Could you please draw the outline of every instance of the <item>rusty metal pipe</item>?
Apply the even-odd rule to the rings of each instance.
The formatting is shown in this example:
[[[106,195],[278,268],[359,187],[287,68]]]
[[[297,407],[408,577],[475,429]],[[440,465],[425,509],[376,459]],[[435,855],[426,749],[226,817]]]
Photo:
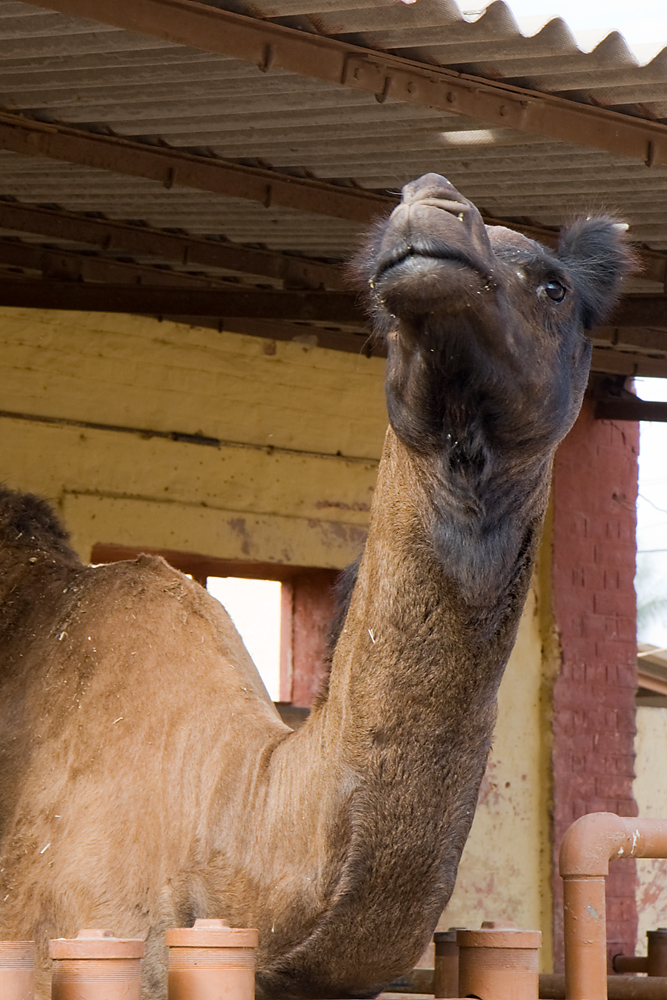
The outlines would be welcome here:
[[[639,978],[628,976],[615,975],[607,977],[608,1000],[667,1000],[667,978],[659,977]],[[542,1000],[565,1000],[566,993],[565,978],[564,974],[539,974],[539,995]]]
[[[606,948],[605,881],[610,861],[622,858],[667,858],[667,820],[627,818],[610,813],[592,813],[582,817],[570,826],[563,840],[560,853],[560,873],[564,882],[565,992],[567,1000],[607,1000]]]
[[[648,973],[648,958],[645,956],[627,956],[618,954],[612,959],[612,966],[615,973],[621,974]]]
[[[647,955],[643,957],[639,956],[627,956],[620,954],[613,957],[612,965],[615,973],[645,973],[652,977],[667,977],[667,928],[657,928],[659,929],[647,932]]]
[[[453,998],[458,996],[459,970],[459,949],[456,939],[456,928],[448,931],[436,931],[434,935],[435,951],[432,990],[436,998]],[[431,992],[430,988],[427,992]]]
[[[657,928],[659,929],[647,932],[647,974],[651,977],[667,977],[667,928]]]

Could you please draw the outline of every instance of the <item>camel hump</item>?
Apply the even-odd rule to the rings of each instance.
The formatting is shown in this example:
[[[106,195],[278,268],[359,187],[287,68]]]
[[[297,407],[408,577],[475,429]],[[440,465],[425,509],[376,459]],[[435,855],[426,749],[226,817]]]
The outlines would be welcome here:
[[[49,503],[32,494],[14,491],[0,485],[0,547],[24,548],[72,559],[78,562],[78,558],[69,544],[69,534]]]

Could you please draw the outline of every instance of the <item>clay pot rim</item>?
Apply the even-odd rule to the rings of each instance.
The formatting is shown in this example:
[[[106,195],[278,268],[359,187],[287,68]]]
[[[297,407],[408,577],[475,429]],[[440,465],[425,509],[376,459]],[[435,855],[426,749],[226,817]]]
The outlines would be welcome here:
[[[457,932],[456,940],[460,947],[524,949],[536,949],[540,947],[542,935],[540,930],[523,930],[512,928],[500,929],[490,928],[488,929],[462,930]]]
[[[87,939],[72,939],[61,938],[49,940],[49,957],[54,960],[85,960],[142,959],[145,954],[145,942],[140,939],[125,939],[109,938]]]
[[[166,944],[170,947],[205,948],[217,947],[222,948],[256,948],[258,944],[259,932],[254,928],[234,928],[221,926],[217,928],[213,927],[199,928],[193,927],[168,929],[165,933]]]

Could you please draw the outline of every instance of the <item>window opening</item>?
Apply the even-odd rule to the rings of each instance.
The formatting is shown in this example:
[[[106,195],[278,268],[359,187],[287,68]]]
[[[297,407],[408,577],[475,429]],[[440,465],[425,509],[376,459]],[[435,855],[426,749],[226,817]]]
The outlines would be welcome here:
[[[206,589],[223,605],[230,616],[259,672],[272,700],[278,701],[280,697],[280,669],[282,584],[278,581],[235,577],[223,577],[207,576]]]
[[[642,421],[640,427],[639,478],[637,508],[637,574],[635,580],[637,596],[638,640],[664,651],[667,646],[667,472],[665,464],[667,449],[667,423]],[[667,401],[667,380],[654,378],[639,378],[634,381],[637,394],[644,399]]]
[[[222,559],[175,550],[130,547],[114,543],[96,543],[91,550],[91,563],[104,563],[135,559],[142,551],[161,556],[171,565],[192,578],[225,606],[258,668],[271,698],[280,704],[281,715],[287,705],[299,718],[286,719],[289,725],[297,725],[323,688],[328,671],[330,627],[337,611],[334,587],[339,574],[335,569]],[[251,619],[237,607],[234,611],[236,599],[243,589],[258,584],[274,590],[268,609],[256,593],[248,604]],[[271,652],[266,660],[257,647],[256,640],[263,642],[268,634]]]

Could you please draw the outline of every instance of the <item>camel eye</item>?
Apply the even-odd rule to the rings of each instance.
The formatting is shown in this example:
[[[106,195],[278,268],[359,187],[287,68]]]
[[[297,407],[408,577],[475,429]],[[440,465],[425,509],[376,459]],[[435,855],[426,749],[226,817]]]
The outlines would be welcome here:
[[[558,303],[564,300],[566,293],[566,289],[562,283],[556,279],[548,280],[543,287],[546,294],[551,300]]]

